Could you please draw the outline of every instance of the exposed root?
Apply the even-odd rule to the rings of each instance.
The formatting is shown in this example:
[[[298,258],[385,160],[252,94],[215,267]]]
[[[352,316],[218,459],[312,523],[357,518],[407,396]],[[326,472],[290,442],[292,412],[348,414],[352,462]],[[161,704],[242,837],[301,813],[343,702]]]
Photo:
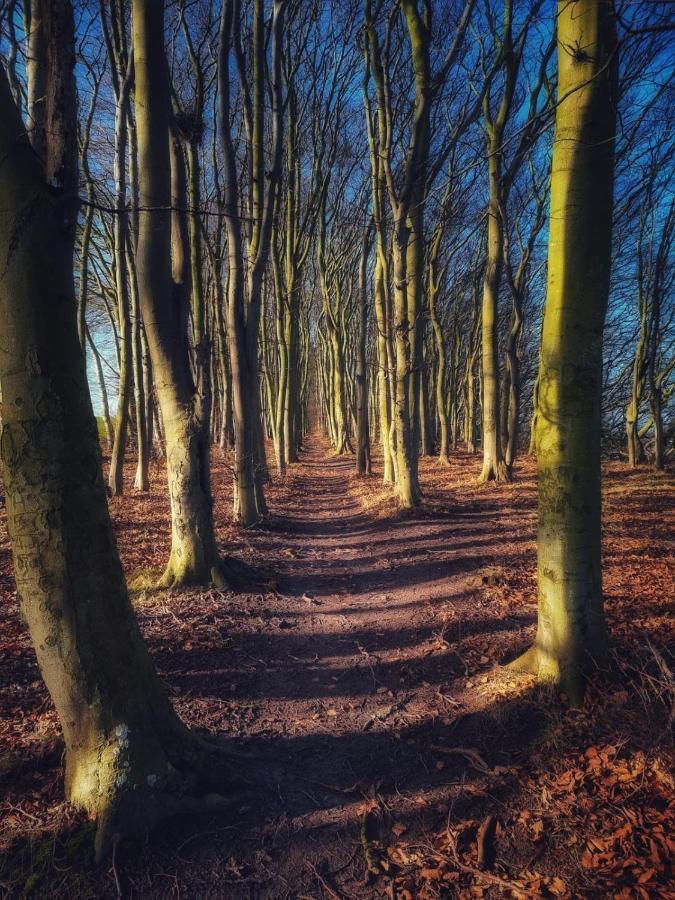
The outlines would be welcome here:
[[[481,473],[478,479],[478,483],[486,483],[492,481],[499,483],[510,483],[513,479],[512,472],[509,466],[502,459],[496,463],[492,461],[486,461],[483,466]]]
[[[117,841],[127,838],[139,838],[162,821],[183,814],[197,814],[209,811],[225,810],[240,802],[241,798],[227,797],[211,793],[196,795],[153,791],[149,788],[125,793],[107,808],[97,821],[97,827],[94,845],[94,856],[96,864],[102,862]]]
[[[193,569],[177,572],[171,561],[155,587],[162,590],[177,591],[197,587],[220,590],[253,590],[274,587],[275,577],[271,571],[252,567],[238,559],[228,556],[218,560],[213,564],[199,570]]]
[[[477,855],[478,867],[482,870],[491,869],[494,863],[495,853],[494,843],[497,821],[494,815],[488,815],[482,823],[478,831],[477,838]]]
[[[276,575],[272,570],[251,566],[239,559],[232,557],[225,557],[221,562],[221,567],[228,585],[232,590],[244,590],[248,591],[264,589],[274,589],[276,585]]]
[[[582,666],[562,665],[561,660],[543,651],[535,644],[514,660],[507,664],[507,668],[517,672],[534,675],[540,685],[555,689],[561,693],[565,694],[572,706],[578,706],[582,703],[586,688],[586,677],[587,673]]]
[[[185,814],[194,814],[210,811],[225,810],[242,802],[241,782],[235,776],[230,755],[191,732],[186,732],[184,739],[179,740],[180,748],[167,752],[165,773],[161,778],[157,776],[117,778],[106,798],[104,807],[98,811],[94,849],[96,862],[101,862],[120,839],[140,837],[163,820]]]
[[[539,656],[537,648],[533,646],[515,659],[508,663],[506,667],[512,671],[527,674],[531,674],[537,676],[539,671]]]

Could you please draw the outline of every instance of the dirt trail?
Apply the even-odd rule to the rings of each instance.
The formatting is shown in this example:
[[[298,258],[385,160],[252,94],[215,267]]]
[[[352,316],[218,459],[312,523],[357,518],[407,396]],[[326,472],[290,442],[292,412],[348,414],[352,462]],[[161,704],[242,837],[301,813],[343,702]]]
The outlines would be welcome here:
[[[437,800],[445,807],[471,764],[461,757],[440,764],[431,747],[469,742],[493,765],[512,752],[518,736],[511,720],[485,730],[485,714],[467,715],[477,699],[466,697],[467,673],[489,668],[494,660],[472,647],[466,659],[461,642],[497,631],[510,641],[533,615],[509,616],[497,609],[487,613],[484,592],[498,546],[487,508],[457,509],[383,521],[363,512],[351,477],[354,459],[330,457],[324,442],[313,437],[303,454],[301,464],[292,468],[272,525],[267,530],[250,532],[250,544],[261,561],[273,564],[279,574],[278,593],[229,600],[223,616],[233,624],[226,651],[204,655],[192,649],[188,668],[178,652],[159,662],[188,714],[204,677],[208,679],[207,702],[220,701],[222,714],[206,717],[202,722],[246,747],[254,759],[245,776],[261,790],[242,832],[269,857],[270,881],[256,886],[255,896],[278,896],[285,881],[293,897],[303,881],[316,886],[318,872],[340,871],[340,881],[363,887],[364,857],[358,834],[364,811],[379,808],[376,829],[404,820],[431,827],[438,820]],[[260,879],[260,853],[246,853],[245,840],[234,853],[254,879]]]

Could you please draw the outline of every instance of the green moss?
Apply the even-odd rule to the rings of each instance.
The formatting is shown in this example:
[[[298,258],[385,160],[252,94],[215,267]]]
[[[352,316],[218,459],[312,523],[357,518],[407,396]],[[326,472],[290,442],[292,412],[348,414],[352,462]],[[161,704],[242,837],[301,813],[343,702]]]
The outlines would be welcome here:
[[[3,856],[3,867],[9,874],[8,881],[18,895],[47,897],[58,896],[76,897],[80,900],[99,896],[95,885],[94,846],[95,826],[89,822],[76,826],[72,831],[61,833],[45,833],[39,837],[20,837]],[[55,880],[59,885],[59,894],[55,887]],[[69,875],[64,883],[64,871]]]
[[[155,592],[162,572],[159,570],[147,568],[139,568],[129,580],[129,591],[136,601],[147,599],[144,595]]]
[[[26,879],[23,887],[22,894],[24,896],[28,896],[34,892],[37,887],[39,883],[41,878],[41,874],[33,872]]]
[[[107,440],[107,433],[104,419],[98,415],[96,418],[96,423],[98,435],[100,441],[105,444]]]

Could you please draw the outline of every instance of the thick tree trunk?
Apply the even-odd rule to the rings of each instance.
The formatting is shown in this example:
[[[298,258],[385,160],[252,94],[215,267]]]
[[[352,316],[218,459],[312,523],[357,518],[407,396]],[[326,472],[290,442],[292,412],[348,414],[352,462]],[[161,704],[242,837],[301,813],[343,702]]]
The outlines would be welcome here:
[[[4,73],[0,68],[0,180],[0,252],[6,263],[0,285],[0,323],[7,340],[0,358],[3,428],[0,442],[17,588],[41,671],[63,727],[66,756],[66,797],[98,820],[97,851],[99,858],[115,835],[139,834],[161,816],[190,806],[199,777],[221,771],[200,740],[191,735],[176,716],[147,654],[129,601],[107,508],[97,434],[78,336],[73,268],[74,226],[76,219],[76,127],[72,10],[69,2],[53,0],[45,17],[51,84],[60,101],[46,117],[49,146],[46,173],[30,148]],[[56,152],[57,167],[48,161],[61,137],[72,152]],[[67,178],[68,163],[75,178]],[[17,222],[23,223],[17,241]]]
[[[608,296],[610,274],[616,104],[615,76],[617,48],[611,4],[597,0],[558,0],[558,97],[553,156],[549,247],[548,283],[542,339],[537,428],[537,451],[539,479],[538,577],[539,595],[538,629],[533,647],[515,665],[535,672],[541,681],[556,683],[576,702],[583,693],[584,673],[603,659],[606,643],[601,577],[600,484],[600,413],[603,328]]]

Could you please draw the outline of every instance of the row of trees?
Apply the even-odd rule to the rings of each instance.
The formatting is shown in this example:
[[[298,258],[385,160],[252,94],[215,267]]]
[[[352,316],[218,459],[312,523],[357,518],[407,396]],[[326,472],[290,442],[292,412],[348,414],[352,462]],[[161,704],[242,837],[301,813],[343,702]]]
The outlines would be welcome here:
[[[600,444],[602,395],[627,405],[632,461],[651,428],[657,465],[664,465],[668,429],[663,417],[671,383],[672,198],[664,172],[673,144],[666,136],[668,86],[656,77],[666,32],[658,3],[644,16],[602,0],[560,0],[556,17],[545,3],[465,1],[440,16],[431,1],[354,0],[329,11],[312,0],[193,2],[154,2],[70,3],[66,0],[30,0],[3,4],[5,65],[0,76],[0,176],[2,457],[17,585],[40,665],[64,728],[67,795],[99,818],[98,846],[223,786],[230,774],[213,749],[179,723],[153,670],[130,606],[112,532],[88,380],[92,383],[111,450],[108,492],[125,490],[123,464],[131,437],[136,446],[136,489],[147,489],[153,452],[166,459],[173,539],[161,586],[230,584],[242,577],[241,566],[222,557],[215,538],[209,459],[214,444],[234,449],[234,516],[246,527],[266,516],[267,437],[281,476],[296,459],[311,418],[322,420],[336,453],[355,451],[359,472],[370,468],[371,439],[382,446],[384,476],[405,508],[421,502],[418,455],[437,453],[443,463],[463,439],[468,449],[483,448],[482,481],[510,478],[530,408],[540,473],[539,628],[534,648],[520,663],[579,697],[589,655],[600,658],[605,644],[600,571]],[[603,359],[602,338],[611,278],[617,281],[622,321],[610,325],[610,339],[624,350]],[[612,220],[615,242],[638,247],[611,277]],[[540,349],[538,323],[546,260],[548,287]],[[114,418],[110,411],[110,370],[118,393]],[[546,133],[554,118],[552,174]],[[619,133],[616,115],[634,98]],[[613,205],[614,177],[626,188]]]

